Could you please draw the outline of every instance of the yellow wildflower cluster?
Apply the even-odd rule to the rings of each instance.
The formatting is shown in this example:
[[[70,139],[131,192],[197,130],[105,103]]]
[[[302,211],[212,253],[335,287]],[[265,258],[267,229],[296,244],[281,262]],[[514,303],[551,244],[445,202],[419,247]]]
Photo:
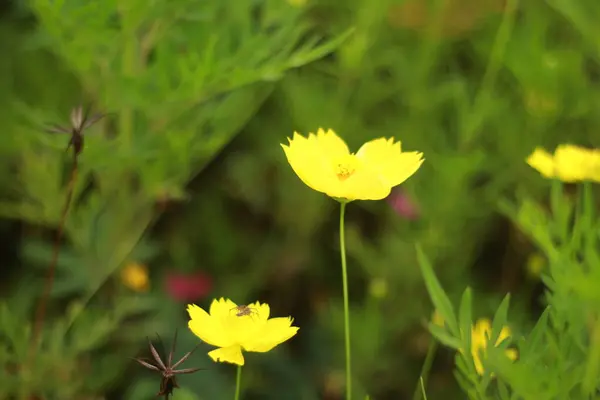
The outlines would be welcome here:
[[[488,319],[479,319],[472,328],[471,333],[471,353],[477,373],[482,376],[484,372],[482,357],[485,358],[489,340],[492,334],[491,321]],[[431,322],[435,325],[444,328],[445,324],[444,319],[437,309],[435,310],[431,318]],[[505,326],[501,331],[495,345],[496,346],[511,336],[510,328]],[[505,353],[508,358],[514,361],[518,355],[517,350],[513,349],[507,349]],[[463,351],[461,348],[461,354]]]
[[[526,160],[528,164],[542,174],[545,178],[553,178],[570,183],[582,181],[591,181],[600,182],[600,150],[596,149],[588,149],[583,147],[567,144],[557,146],[553,155],[543,149],[538,147]]]
[[[487,346],[492,333],[491,322],[487,319],[479,319],[472,329],[471,336],[471,352],[477,373],[483,376],[484,370],[482,361],[482,357],[485,358]],[[503,327],[496,342],[495,346],[497,346],[506,339],[511,336],[511,330],[507,327]],[[514,361],[518,355],[517,350],[513,349],[507,349],[505,353],[507,357]]]

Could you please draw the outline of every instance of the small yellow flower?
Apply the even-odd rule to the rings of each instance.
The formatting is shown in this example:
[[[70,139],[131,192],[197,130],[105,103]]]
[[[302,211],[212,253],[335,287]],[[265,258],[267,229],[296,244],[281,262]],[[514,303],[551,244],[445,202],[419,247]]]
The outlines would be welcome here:
[[[479,375],[483,375],[484,371],[481,356],[485,357],[486,351],[488,344],[488,337],[491,337],[492,331],[490,319],[479,319],[472,329],[471,338],[471,352],[474,362],[476,370]],[[511,336],[511,330],[507,327],[503,327],[497,340],[495,346],[498,346],[502,341]],[[513,361],[517,358],[518,352],[514,349],[506,349],[506,356]]]
[[[528,164],[542,174],[545,178],[556,178],[562,181],[571,183],[580,181],[589,180],[600,182],[600,151],[585,148],[578,146],[566,144],[567,145],[559,145],[556,149],[554,155],[552,155],[543,149],[538,147],[526,160]]]
[[[377,299],[382,299],[386,297],[388,293],[388,285],[386,280],[382,278],[374,278],[370,283],[369,288],[369,292],[371,296]]]
[[[121,272],[121,279],[124,285],[135,291],[144,292],[149,290],[150,284],[148,270],[147,266],[139,263],[134,262],[126,265],[124,269]]]
[[[550,95],[544,95],[544,94],[534,90],[527,90],[524,96],[524,102],[526,107],[529,112],[536,116],[546,116],[554,114],[558,108],[557,100]]]
[[[539,278],[546,265],[546,261],[544,257],[538,253],[534,253],[527,259],[526,267],[530,277]]]
[[[241,350],[252,352],[268,352],[276,346],[286,341],[295,335],[299,328],[291,325],[293,321],[291,317],[269,319],[270,309],[268,304],[262,304],[258,302],[248,305],[249,313],[239,316],[238,306],[230,300],[221,298],[213,301],[210,307],[210,314],[194,304],[189,304],[187,310],[191,319],[188,324],[191,331],[203,341],[219,348],[208,353],[215,362],[226,362],[239,365],[244,365],[244,358]]]
[[[312,133],[306,138],[295,132],[292,139],[288,139],[289,145],[282,145],[288,161],[296,174],[306,185],[333,198],[345,201],[360,200],[379,200],[388,196],[392,188],[402,183],[417,171],[423,162],[422,153],[418,152],[401,152],[401,142],[394,142],[394,139],[379,138],[365,143],[356,154],[351,154],[346,144],[333,130],[326,131],[319,129],[316,135]]]
[[[444,328],[445,326],[445,321],[443,317],[439,312],[437,309],[433,312],[431,319],[431,323],[440,327]]]

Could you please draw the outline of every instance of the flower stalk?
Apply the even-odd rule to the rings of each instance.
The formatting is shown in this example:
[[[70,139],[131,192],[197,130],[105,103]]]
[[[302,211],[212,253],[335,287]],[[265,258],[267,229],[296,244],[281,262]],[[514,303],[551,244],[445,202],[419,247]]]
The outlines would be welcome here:
[[[237,366],[236,381],[236,386],[234,400],[239,400],[240,396],[241,386],[241,382],[242,366],[240,365]]]
[[[345,227],[344,227],[346,203],[341,201],[340,214],[340,245],[342,270],[343,292],[344,314],[345,353],[346,363],[345,361],[346,385],[346,399],[350,400],[352,391],[351,388],[351,360],[350,337],[349,306],[349,295],[347,273],[346,251],[345,246]]]

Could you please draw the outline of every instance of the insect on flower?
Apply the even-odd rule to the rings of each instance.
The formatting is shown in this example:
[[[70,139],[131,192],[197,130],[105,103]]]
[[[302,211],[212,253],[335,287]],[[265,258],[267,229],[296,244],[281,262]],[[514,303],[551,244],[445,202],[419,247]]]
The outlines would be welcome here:
[[[83,107],[79,105],[71,111],[70,119],[71,125],[70,127],[64,127],[56,125],[52,125],[50,129],[46,130],[50,133],[59,133],[70,134],[71,138],[66,150],[68,151],[72,145],[74,152],[74,156],[77,157],[83,149],[84,141],[83,132],[107,114],[97,113],[90,117],[89,116],[89,106],[84,112]]]
[[[195,368],[175,369],[180,365],[187,360],[196,349],[197,349],[198,345],[191,351],[187,353],[178,361],[172,365],[177,336],[177,331],[176,329],[171,350],[168,356],[167,363],[162,360],[158,352],[150,340],[149,341],[150,350],[156,365],[149,362],[149,360],[142,358],[135,358],[135,360],[143,366],[154,371],[160,372],[162,376],[160,384],[160,389],[156,396],[164,396],[165,400],[169,400],[169,396],[173,393],[174,389],[179,387],[177,383],[176,376],[178,374],[190,374],[205,368]]]
[[[239,317],[247,316],[258,315],[258,313],[254,308],[250,307],[247,305],[239,305],[235,307],[230,310],[236,310],[236,316]]]

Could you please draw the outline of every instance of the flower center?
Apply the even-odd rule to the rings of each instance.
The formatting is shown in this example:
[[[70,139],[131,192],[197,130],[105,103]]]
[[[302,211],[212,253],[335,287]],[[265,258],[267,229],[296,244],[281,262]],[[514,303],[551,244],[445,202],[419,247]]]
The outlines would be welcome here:
[[[344,181],[350,177],[354,172],[354,169],[349,167],[348,165],[340,164],[337,165],[337,170],[336,174],[338,178],[340,181]]]
[[[338,160],[335,166],[335,172],[339,180],[343,182],[353,175],[355,173],[357,165],[357,160],[353,155],[349,155],[349,157],[344,157],[344,159]]]

